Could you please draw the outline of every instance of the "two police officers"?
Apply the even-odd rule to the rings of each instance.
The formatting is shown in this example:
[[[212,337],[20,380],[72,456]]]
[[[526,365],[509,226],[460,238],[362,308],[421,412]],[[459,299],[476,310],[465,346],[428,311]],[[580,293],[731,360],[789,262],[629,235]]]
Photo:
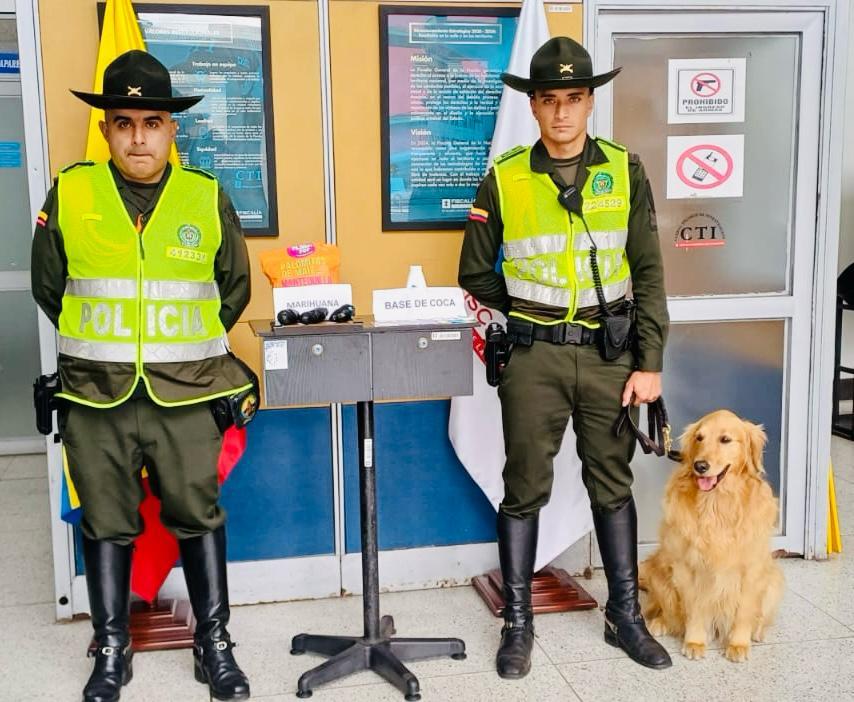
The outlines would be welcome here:
[[[637,419],[637,405],[657,399],[661,391],[662,360],[668,325],[661,256],[650,187],[640,160],[619,144],[586,135],[586,125],[594,104],[593,90],[614,78],[620,69],[594,76],[589,52],[572,39],[556,36],[534,53],[528,79],[505,73],[501,78],[509,87],[527,93],[542,136],[532,147],[516,147],[498,158],[480,186],[466,228],[459,269],[459,283],[479,301],[508,314],[507,335],[514,348],[499,385],[506,453],[504,498],[499,508],[497,532],[505,601],[504,620],[496,664],[502,678],[520,678],[529,672],[534,629],[530,594],[541,509],[550,500],[554,461],[570,416],[573,420],[584,483],[589,495],[609,591],[605,615],[605,640],[644,666],[663,669],[672,663],[665,649],[647,632],[638,603],[637,562],[637,515],[631,492],[634,437],[629,431],[618,438],[612,428],[625,405]],[[630,282],[635,304],[625,301]]]
[[[105,163],[79,163],[64,169],[49,193],[35,231],[32,253],[32,288],[35,299],[58,330],[58,368],[65,405],[60,412],[60,428],[69,470],[81,500],[83,551],[95,643],[94,670],[83,692],[84,702],[114,702],[132,675],[129,624],[129,588],[133,540],[142,532],[140,471],[145,466],[162,504],[161,521],[177,538],[196,625],[194,659],[196,680],[208,684],[215,699],[248,699],[249,683],[234,659],[228,630],[229,608],[226,572],[225,513],[218,503],[217,463],[222,441],[221,428],[212,415],[211,402],[251,388],[251,376],[230,352],[226,335],[248,302],[250,291],[248,256],[237,214],[211,174],[167,163],[178,127],[170,114],[191,108],[202,97],[173,95],[168,70],[145,51],[130,51],[120,56],[105,69],[102,94],[72,92],[88,104],[106,111],[100,127],[112,157]]]

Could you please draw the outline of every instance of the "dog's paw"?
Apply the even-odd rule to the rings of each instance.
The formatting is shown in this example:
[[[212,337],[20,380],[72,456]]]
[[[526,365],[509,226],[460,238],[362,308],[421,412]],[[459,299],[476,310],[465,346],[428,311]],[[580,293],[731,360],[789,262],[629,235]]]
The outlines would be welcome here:
[[[684,641],[682,648],[682,654],[689,659],[694,660],[699,660],[705,657],[706,645],[703,643],[696,643]]]
[[[757,642],[764,642],[766,636],[766,632],[764,626],[758,626],[754,631],[751,636],[752,641]]]
[[[727,659],[733,662],[739,663],[747,661],[750,646],[748,645],[728,644],[725,650],[724,654]]]
[[[662,617],[655,617],[648,621],[648,629],[651,634],[656,637],[660,637],[667,634],[667,627]]]

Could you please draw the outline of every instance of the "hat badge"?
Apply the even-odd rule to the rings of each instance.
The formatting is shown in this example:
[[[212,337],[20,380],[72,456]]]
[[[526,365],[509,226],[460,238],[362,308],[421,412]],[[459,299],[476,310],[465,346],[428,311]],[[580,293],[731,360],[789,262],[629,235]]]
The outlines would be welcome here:
[[[559,70],[561,74],[566,73],[574,74],[574,72],[573,68],[574,64],[560,64],[560,68]]]
[[[142,97],[142,86],[134,87],[128,86],[127,96],[137,96]]]

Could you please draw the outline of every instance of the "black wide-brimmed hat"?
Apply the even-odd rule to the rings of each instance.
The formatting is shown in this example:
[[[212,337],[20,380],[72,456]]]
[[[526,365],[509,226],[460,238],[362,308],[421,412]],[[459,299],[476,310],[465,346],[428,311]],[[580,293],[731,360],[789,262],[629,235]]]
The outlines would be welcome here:
[[[508,73],[501,73],[501,80],[512,89],[527,93],[537,89],[547,89],[585,87],[595,88],[605,84],[614,78],[622,69],[618,68],[604,74],[594,75],[591,57],[582,45],[568,37],[554,37],[542,45],[533,55],[530,64],[530,78],[524,78]]]
[[[153,56],[145,51],[131,50],[120,55],[105,68],[103,79],[103,93],[100,94],[71,90],[74,95],[93,107],[103,109],[144,109],[156,111],[181,112],[198,103],[205,96],[173,96],[170,75],[167,69]]]

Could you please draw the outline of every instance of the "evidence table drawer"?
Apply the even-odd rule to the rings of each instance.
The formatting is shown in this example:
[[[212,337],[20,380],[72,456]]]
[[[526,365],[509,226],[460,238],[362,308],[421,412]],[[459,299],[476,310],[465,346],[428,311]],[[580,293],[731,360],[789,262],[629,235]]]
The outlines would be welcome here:
[[[265,381],[265,398],[268,406],[367,401],[371,399],[370,340],[366,333],[346,334],[298,335],[263,339],[263,362]]]
[[[379,400],[472,395],[472,352],[471,329],[467,328],[452,330],[439,330],[433,329],[400,331],[392,329],[374,328],[372,332],[373,398]]]

